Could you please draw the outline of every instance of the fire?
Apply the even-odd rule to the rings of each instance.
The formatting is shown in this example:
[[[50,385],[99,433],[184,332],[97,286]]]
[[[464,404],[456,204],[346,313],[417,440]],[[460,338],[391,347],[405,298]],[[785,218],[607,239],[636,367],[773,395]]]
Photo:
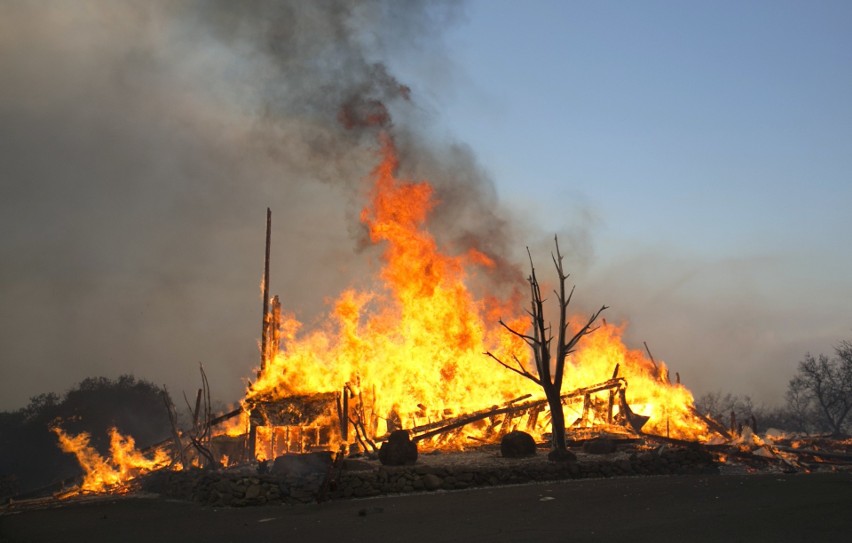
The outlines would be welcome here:
[[[241,411],[239,415],[229,419],[221,423],[217,426],[217,435],[226,435],[232,437],[237,437],[245,435],[247,433],[249,426],[249,420],[248,415],[245,411]]]
[[[125,490],[128,481],[142,474],[168,466],[170,462],[170,455],[164,449],[156,449],[150,459],[136,449],[134,439],[130,436],[124,436],[114,428],[110,428],[110,458],[105,460],[90,444],[90,435],[84,432],[75,436],[67,434],[57,427],[52,428],[59,440],[59,446],[65,452],[74,454],[85,473],[81,490],[87,492],[113,492]]]
[[[670,384],[668,368],[664,362],[651,360],[640,350],[630,350],[624,344],[621,337],[625,327],[606,323],[597,330],[583,339],[574,357],[572,371],[566,370],[565,387],[571,389],[602,381],[611,375],[615,365],[619,364],[619,374],[627,380],[630,406],[638,414],[650,417],[643,430],[649,433],[681,439],[706,440],[711,434],[705,423],[693,414],[694,399],[690,391],[680,383]]]
[[[442,249],[426,228],[429,213],[436,204],[434,190],[428,182],[399,179],[396,151],[390,136],[382,135],[380,164],[374,169],[370,203],[360,214],[372,242],[383,246],[382,288],[373,291],[345,290],[335,302],[325,327],[305,333],[293,313],[281,313],[279,351],[268,354],[257,381],[248,388],[247,401],[338,391],[344,386],[360,409],[359,416],[365,428],[378,437],[398,426],[409,428],[508,401],[524,395],[542,396],[534,383],[499,366],[482,353],[489,351],[508,361],[515,357],[529,368],[529,347],[497,324],[500,317],[515,329],[524,330],[529,319],[521,312],[520,290],[502,300],[495,297],[476,298],[468,287],[471,271],[494,267],[492,258],[476,249],[453,255]],[[564,391],[608,380],[617,363],[629,384],[629,401],[635,412],[651,417],[648,428],[659,434],[683,438],[701,438],[710,432],[690,411],[694,399],[685,387],[668,382],[666,367],[624,347],[621,328],[608,323],[584,339],[566,371]],[[259,428],[259,457],[268,457],[269,442],[276,434]],[[459,448],[466,436],[476,438],[477,429],[468,427],[464,436],[448,444]],[[535,433],[548,431],[541,418]]]
[[[488,266],[492,263],[483,253],[473,252],[452,256],[441,253],[434,238],[424,228],[429,211],[434,204],[432,187],[427,183],[402,180],[395,177],[397,162],[391,140],[385,137],[382,151],[383,159],[375,171],[375,184],[371,193],[372,205],[360,214],[374,243],[386,243],[381,277],[388,288],[377,292],[345,291],[335,303],[327,327],[299,338],[300,324],[291,313],[283,315],[281,334],[283,349],[275,354],[249,392],[249,397],[277,397],[338,389],[346,383],[365,390],[373,399],[373,386],[377,387],[372,412],[382,419],[395,409],[406,426],[416,419],[444,417],[447,412],[458,413],[514,398],[520,391],[529,392],[530,384],[509,372],[501,371],[481,353],[487,350],[506,352],[507,347],[522,351],[517,341],[500,334],[490,324],[506,305],[495,299],[475,300],[465,284],[467,266]]]
[[[542,391],[535,383],[498,365],[486,352],[531,368],[531,351],[524,341],[500,325],[501,318],[512,330],[525,330],[529,324],[520,287],[504,297],[474,295],[469,285],[476,273],[486,273],[495,267],[495,259],[479,249],[451,250],[441,247],[426,227],[430,213],[437,203],[430,183],[397,178],[398,160],[392,138],[382,135],[379,165],[373,171],[369,202],[359,215],[373,243],[383,248],[379,287],[372,290],[346,289],[334,303],[325,325],[305,333],[295,315],[282,310],[278,297],[273,298],[266,320],[266,347],[257,380],[248,387],[241,415],[218,427],[220,444],[231,448],[219,451],[219,462],[228,465],[246,458],[244,444],[251,442],[256,460],[271,460],[284,451],[304,451],[320,444],[328,449],[356,442],[366,445],[398,428],[423,430],[422,448],[463,448],[466,443],[487,441],[522,424],[508,414],[515,404],[527,409],[523,427],[541,441],[550,428]],[[692,393],[679,383],[671,384],[667,366],[623,345],[623,327],[606,322],[583,339],[567,362],[562,391],[587,390],[564,400],[567,423],[594,430],[632,416],[613,400],[618,393],[634,413],[648,418],[644,431],[674,438],[706,441],[711,435],[704,421],[694,413]],[[81,489],[88,492],[123,491],[131,478],[171,464],[167,451],[158,448],[151,459],[136,451],[133,439],[110,429],[111,458],[105,459],[90,446],[88,433],[71,436],[54,427],[63,451],[75,454],[86,474]],[[477,412],[475,421],[464,420],[453,433],[429,432],[448,419]]]

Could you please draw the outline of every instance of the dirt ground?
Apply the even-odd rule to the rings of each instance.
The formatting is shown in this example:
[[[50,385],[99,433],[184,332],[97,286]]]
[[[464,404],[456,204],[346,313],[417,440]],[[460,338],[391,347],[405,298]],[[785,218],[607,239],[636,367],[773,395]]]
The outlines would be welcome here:
[[[193,542],[334,541],[475,542],[570,541],[736,542],[843,541],[852,533],[852,472],[807,474],[672,476],[593,479],[341,501],[301,506],[270,506],[218,509],[154,497],[130,497],[35,510],[5,510],[0,518],[0,542]]]

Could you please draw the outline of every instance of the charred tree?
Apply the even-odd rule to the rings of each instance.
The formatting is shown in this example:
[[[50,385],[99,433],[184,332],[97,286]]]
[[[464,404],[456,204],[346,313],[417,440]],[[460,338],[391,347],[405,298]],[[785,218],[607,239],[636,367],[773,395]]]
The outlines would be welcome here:
[[[565,440],[565,420],[561,397],[561,390],[566,358],[575,348],[582,338],[595,330],[594,323],[607,306],[601,306],[576,333],[570,335],[567,310],[574,292],[574,286],[567,292],[566,283],[569,276],[564,272],[562,256],[555,236],[555,253],[552,258],[559,280],[559,289],[555,292],[559,306],[558,334],[556,338],[555,354],[552,349],[553,337],[551,325],[544,320],[544,302],[531,255],[528,248],[531,272],[527,279],[530,286],[531,308],[528,312],[531,320],[532,335],[515,330],[500,319],[500,323],[506,330],[525,341],[533,351],[536,374],[531,373],[517,357],[513,355],[515,365],[510,365],[490,352],[484,353],[506,368],[533,381],[543,389],[551,412],[552,438],[551,459],[569,459],[572,455],[567,450]]]
[[[799,364],[797,373],[789,383],[787,395],[788,404],[808,426],[813,425],[817,430],[828,429],[834,437],[844,436],[848,426],[847,419],[852,409],[852,343],[845,341],[835,348],[836,356],[831,358],[822,354],[817,357],[807,354]]]

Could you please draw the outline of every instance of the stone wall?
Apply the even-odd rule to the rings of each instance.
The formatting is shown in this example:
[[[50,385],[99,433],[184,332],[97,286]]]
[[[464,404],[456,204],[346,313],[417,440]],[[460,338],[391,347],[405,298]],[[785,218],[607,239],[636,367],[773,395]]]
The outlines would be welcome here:
[[[494,454],[456,453],[450,454],[422,455],[415,466],[383,467],[376,461],[346,460],[341,471],[333,477],[325,492],[325,499],[344,499],[403,493],[457,490],[469,488],[582,478],[703,473],[717,473],[717,467],[710,454],[699,447],[664,447],[659,450],[628,453],[621,452],[605,455],[588,455],[580,453],[577,463],[549,462],[542,454],[526,459],[507,459]],[[217,471],[190,470],[179,472],[159,472],[148,476],[143,483],[143,489],[176,498],[190,500],[212,506],[242,506],[272,503],[307,503],[318,501],[327,473],[319,472],[286,476],[260,475],[244,469],[236,471]]]

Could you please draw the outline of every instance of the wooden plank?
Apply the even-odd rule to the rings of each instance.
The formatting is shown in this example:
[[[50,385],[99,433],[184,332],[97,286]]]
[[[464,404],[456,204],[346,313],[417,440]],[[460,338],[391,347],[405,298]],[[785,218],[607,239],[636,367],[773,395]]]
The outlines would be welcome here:
[[[517,404],[481,410],[477,412],[432,424],[433,428],[426,432],[412,437],[412,441],[420,441],[493,416],[510,413],[516,413],[546,405],[547,399],[541,399]],[[621,389],[626,386],[626,381],[622,378],[616,378],[594,385],[577,389],[561,396],[561,400],[584,396],[593,393],[616,388]],[[384,436],[376,441],[384,441],[388,436]]]

